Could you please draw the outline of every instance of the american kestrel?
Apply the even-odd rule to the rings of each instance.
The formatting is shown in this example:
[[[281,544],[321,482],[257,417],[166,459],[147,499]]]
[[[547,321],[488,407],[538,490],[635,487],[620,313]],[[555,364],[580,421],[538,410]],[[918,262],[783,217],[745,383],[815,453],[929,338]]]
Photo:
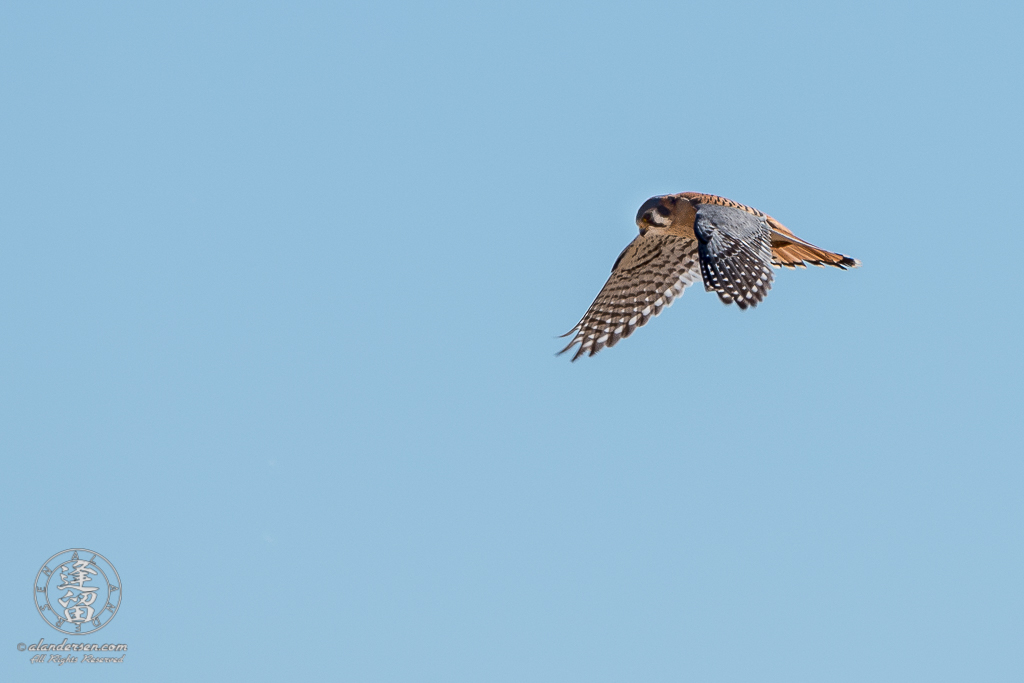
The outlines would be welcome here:
[[[690,285],[702,280],[706,291],[715,291],[724,304],[736,303],[743,310],[764,300],[774,280],[773,267],[833,266],[842,269],[859,266],[861,262],[848,256],[823,250],[799,238],[775,219],[757,210],[722,197],[694,192],[652,197],[640,207],[636,219],[640,233],[619,256],[612,267],[612,274],[581,321],[564,336],[575,335],[560,354],[579,344],[572,361],[586,354],[593,355],[606,346],[611,347],[657,315]]]

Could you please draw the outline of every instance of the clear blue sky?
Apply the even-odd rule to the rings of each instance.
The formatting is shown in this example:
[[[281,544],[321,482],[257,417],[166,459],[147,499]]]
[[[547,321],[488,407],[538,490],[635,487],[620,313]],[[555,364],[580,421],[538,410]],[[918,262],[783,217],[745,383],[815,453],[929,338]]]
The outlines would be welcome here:
[[[1021,268],[1024,177],[1024,12],[1017,3],[673,4],[103,3],[7,3],[0,12],[0,487],[0,644],[0,678],[150,681],[246,680],[433,681],[1019,681],[1024,674],[1024,545]],[[765,304],[744,313],[693,287],[661,317],[615,348],[574,364],[554,354],[601,286],[616,255],[635,236],[634,211],[650,195],[690,190],[718,193],[773,214],[806,240],[862,259],[859,271],[781,271]],[[103,552],[124,580],[122,609],[101,636],[131,646],[120,668],[32,666],[14,644],[59,636],[35,615],[29,587],[42,561],[69,546]]]

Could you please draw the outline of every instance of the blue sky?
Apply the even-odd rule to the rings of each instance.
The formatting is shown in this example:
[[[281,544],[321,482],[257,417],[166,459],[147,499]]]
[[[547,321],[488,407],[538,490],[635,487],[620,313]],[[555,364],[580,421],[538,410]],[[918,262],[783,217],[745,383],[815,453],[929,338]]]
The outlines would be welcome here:
[[[67,676],[67,666],[31,665],[15,643],[60,638],[34,614],[28,586],[45,559],[68,547],[96,549],[115,565],[125,586],[121,609],[101,637],[131,646],[124,665],[72,669],[80,680],[611,681],[1012,681],[1023,675],[1024,591],[1020,263],[1024,163],[1021,8],[1011,3],[716,4],[234,3],[24,4],[0,10],[0,287],[0,452],[3,456],[0,670],[5,681]],[[862,259],[860,270],[782,271],[764,304],[744,313],[693,287],[661,317],[615,348],[574,364],[554,354],[602,285],[617,254],[635,236],[634,212],[648,196],[690,190],[720,194],[770,213],[808,241]]]

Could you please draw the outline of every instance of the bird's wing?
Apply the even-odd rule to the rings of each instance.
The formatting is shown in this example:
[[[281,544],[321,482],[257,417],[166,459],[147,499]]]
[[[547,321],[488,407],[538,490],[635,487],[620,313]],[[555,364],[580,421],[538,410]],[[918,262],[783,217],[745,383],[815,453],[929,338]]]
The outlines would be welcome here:
[[[573,361],[586,354],[593,355],[606,346],[610,347],[658,314],[683,292],[684,288],[700,279],[697,242],[692,239],[668,235],[637,236],[620,255],[613,266],[611,275],[591,306],[578,324],[564,336],[574,335],[572,340],[559,354],[563,353],[579,343]]]
[[[723,302],[727,304],[735,302],[741,309],[756,305],[764,299],[773,282],[771,230],[765,218],[732,207],[703,204],[698,207],[694,225],[694,232],[698,242],[701,274],[707,291],[715,291]]]

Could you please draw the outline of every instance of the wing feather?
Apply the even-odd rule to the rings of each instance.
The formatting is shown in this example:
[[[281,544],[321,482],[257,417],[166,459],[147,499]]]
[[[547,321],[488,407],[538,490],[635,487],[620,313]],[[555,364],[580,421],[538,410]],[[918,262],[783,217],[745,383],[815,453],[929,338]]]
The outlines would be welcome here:
[[[716,291],[723,303],[729,304],[734,302],[742,309],[757,305],[765,298],[773,283],[771,230],[765,217],[749,213],[738,208],[718,205],[701,205],[697,211],[693,230],[698,242],[701,271],[706,291]]]
[[[670,235],[640,235],[618,257],[608,280],[580,322],[564,336],[574,335],[571,341],[559,354],[564,353],[578,344],[573,361],[584,355],[594,355],[603,348],[613,346],[621,339],[629,336],[668,306],[691,284],[700,278],[698,247],[696,240]]]

